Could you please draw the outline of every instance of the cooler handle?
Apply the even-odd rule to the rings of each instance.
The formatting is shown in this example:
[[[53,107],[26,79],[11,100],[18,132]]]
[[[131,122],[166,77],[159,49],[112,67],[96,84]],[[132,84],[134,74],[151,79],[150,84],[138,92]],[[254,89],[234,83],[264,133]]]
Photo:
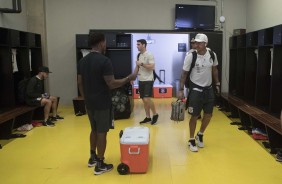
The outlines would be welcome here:
[[[132,146],[131,148],[130,146],[128,150],[129,154],[140,154],[140,147],[136,146]],[[131,151],[131,149],[132,149],[132,150]]]

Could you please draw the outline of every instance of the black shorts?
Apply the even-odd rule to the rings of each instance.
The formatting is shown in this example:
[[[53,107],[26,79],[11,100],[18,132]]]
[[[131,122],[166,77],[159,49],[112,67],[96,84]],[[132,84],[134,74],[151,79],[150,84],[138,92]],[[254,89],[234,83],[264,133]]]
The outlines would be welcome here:
[[[41,102],[42,98],[38,97],[40,98],[28,99],[26,100],[26,104],[30,106],[40,107],[41,106]]]
[[[95,110],[87,109],[88,117],[91,125],[91,129],[96,132],[103,133],[107,132],[110,130],[108,129],[113,129],[114,127],[113,113],[112,109],[100,110]]]
[[[194,90],[192,86],[191,89],[189,92],[188,105],[188,113],[192,115],[193,116],[199,116],[202,110],[205,112],[203,113],[211,114],[213,113],[213,109],[215,101],[215,97],[213,88],[211,87],[207,89],[203,89],[202,91],[195,89]]]
[[[139,88],[140,98],[148,97],[152,97],[153,91],[153,85],[154,81],[139,81]]]

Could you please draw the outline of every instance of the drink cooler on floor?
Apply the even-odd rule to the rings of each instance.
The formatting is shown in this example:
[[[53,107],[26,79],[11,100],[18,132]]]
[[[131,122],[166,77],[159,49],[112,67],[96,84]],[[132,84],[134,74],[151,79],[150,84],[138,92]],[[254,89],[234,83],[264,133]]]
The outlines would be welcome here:
[[[155,84],[153,87],[153,94],[154,98],[171,98],[172,96],[172,85],[166,84]]]
[[[117,169],[120,175],[122,175],[130,173],[146,173],[148,168],[149,156],[149,127],[138,126],[136,127],[130,127],[126,128],[123,132],[121,131],[120,145],[121,157],[121,165],[120,163]]]

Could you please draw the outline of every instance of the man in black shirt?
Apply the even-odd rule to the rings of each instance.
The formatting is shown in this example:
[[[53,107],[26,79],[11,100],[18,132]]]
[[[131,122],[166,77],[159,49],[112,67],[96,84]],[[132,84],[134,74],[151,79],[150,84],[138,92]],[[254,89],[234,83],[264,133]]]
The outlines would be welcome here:
[[[92,48],[91,52],[79,61],[77,72],[78,72],[78,86],[81,94],[84,99],[88,114],[89,119],[91,126],[90,141],[91,151],[90,149],[91,156],[88,162],[88,166],[91,167],[95,166],[94,174],[97,175],[107,172],[113,169],[113,164],[106,164],[104,161],[104,155],[106,148],[107,137],[107,133],[109,129],[113,128],[113,118],[112,107],[111,94],[110,90],[116,88],[120,87],[129,82],[136,79],[137,71],[130,75],[125,78],[116,80],[114,76],[112,65],[110,59],[105,56],[104,54],[106,50],[106,42],[104,34],[95,32],[91,32],[89,35],[89,44]],[[97,148],[97,154],[95,153]]]
[[[25,100],[28,105],[33,106],[44,106],[44,118],[43,125],[46,126],[52,126],[56,125],[51,121],[55,121],[59,119],[65,119],[57,114],[57,110],[58,98],[54,96],[51,96],[44,92],[44,80],[49,77],[48,76],[50,72],[48,67],[43,66],[38,68],[38,74],[30,79],[27,85],[26,94],[26,98]],[[52,114],[53,116],[49,118],[49,114],[52,107]]]

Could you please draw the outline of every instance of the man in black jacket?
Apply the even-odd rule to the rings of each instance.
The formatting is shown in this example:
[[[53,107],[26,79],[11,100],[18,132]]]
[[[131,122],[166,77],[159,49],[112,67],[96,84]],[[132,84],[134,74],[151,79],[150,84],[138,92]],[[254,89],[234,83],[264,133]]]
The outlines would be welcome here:
[[[49,77],[48,76],[50,72],[48,67],[43,66],[38,68],[38,74],[30,79],[27,85],[26,92],[26,100],[25,98],[26,104],[27,104],[31,106],[44,106],[44,118],[43,125],[46,126],[52,126],[56,125],[51,121],[54,121],[65,118],[61,117],[57,114],[57,110],[58,98],[54,96],[51,96],[44,92],[44,80]],[[51,108],[52,108],[52,117],[49,118],[49,116]]]

